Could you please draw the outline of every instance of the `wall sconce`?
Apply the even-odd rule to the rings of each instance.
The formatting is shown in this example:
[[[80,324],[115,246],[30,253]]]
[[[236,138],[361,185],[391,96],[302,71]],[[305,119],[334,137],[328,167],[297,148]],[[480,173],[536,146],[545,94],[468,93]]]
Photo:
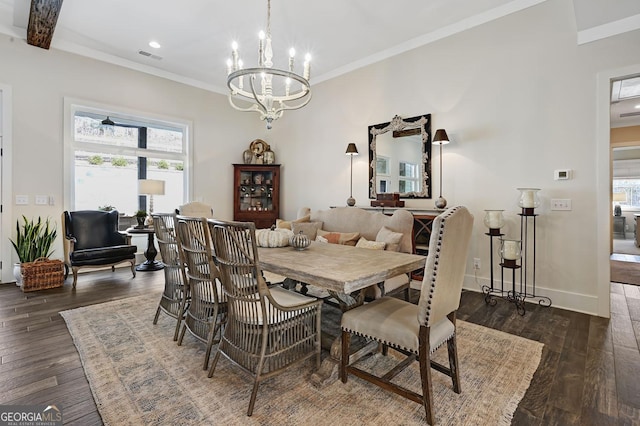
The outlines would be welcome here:
[[[621,216],[622,213],[620,203],[626,203],[627,201],[627,197],[626,192],[615,192],[617,193],[613,193],[612,200],[613,202],[617,202],[617,203],[614,207],[614,216]]]
[[[447,206],[447,201],[442,195],[442,145],[450,143],[447,133],[444,129],[438,129],[436,132],[432,142],[434,144],[439,145],[439,161],[440,165],[439,172],[440,176],[439,187],[439,196],[435,202],[435,207],[439,209],[443,209]]]
[[[345,154],[350,156],[350,196],[347,200],[347,206],[354,206],[356,202],[352,195],[352,188],[353,166],[353,156],[358,154],[357,146],[353,143],[349,143],[346,150]]]
[[[149,217],[153,212],[153,195],[165,195],[165,181],[161,180],[145,179],[141,179],[137,182],[139,183],[138,191],[140,195],[149,195],[150,200],[149,203]]]

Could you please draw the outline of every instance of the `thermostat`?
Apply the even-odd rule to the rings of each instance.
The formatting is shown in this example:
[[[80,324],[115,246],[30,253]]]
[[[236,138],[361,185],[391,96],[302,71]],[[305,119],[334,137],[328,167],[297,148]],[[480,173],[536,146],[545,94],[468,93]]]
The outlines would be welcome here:
[[[554,171],[554,180],[567,180],[571,179],[572,171],[571,169],[560,169]]]

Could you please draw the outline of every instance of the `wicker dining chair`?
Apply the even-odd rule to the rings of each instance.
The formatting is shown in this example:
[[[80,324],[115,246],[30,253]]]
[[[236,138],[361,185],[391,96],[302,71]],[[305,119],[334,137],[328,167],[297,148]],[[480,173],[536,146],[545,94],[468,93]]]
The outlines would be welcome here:
[[[160,313],[163,312],[171,317],[176,318],[177,322],[174,334],[173,341],[177,340],[181,324],[188,301],[189,295],[189,291],[188,282],[185,286],[184,271],[182,265],[179,246],[175,227],[176,223],[175,214],[169,213],[154,213],[152,215],[155,233],[164,266],[163,270],[165,279],[164,290],[161,296],[159,304],[152,324],[157,324]]]
[[[434,220],[418,306],[393,297],[385,297],[345,312],[341,319],[342,337],[342,355],[340,373],[342,382],[346,383],[348,372],[354,375],[423,405],[425,409],[427,423],[434,424],[434,414],[431,378],[431,368],[450,376],[456,393],[461,393],[456,338],[456,312],[459,306],[473,222],[473,217],[465,207],[454,207],[440,214]],[[389,347],[407,355],[406,359],[380,378],[349,363],[349,349],[351,333],[383,344],[383,355]],[[422,387],[422,395],[392,383],[392,379],[417,358],[419,362]],[[430,354],[447,342],[449,362],[448,368],[430,359]]]
[[[178,238],[180,243],[182,259],[185,266],[185,276],[190,288],[190,302],[186,310],[178,340],[180,346],[187,330],[195,337],[206,344],[206,350],[203,370],[207,370],[213,345],[219,342],[223,326],[226,320],[227,308],[226,299],[222,293],[218,270],[213,261],[211,239],[205,218],[193,218],[181,216],[177,216],[178,224]]]
[[[251,416],[260,382],[282,372],[285,368],[315,356],[316,370],[320,364],[320,339],[321,301],[275,286],[269,289],[262,275],[259,265],[254,223],[226,222],[210,219],[208,223],[214,246],[214,257],[220,270],[223,290],[228,300],[229,312],[223,336],[209,371],[209,377],[213,376],[220,355],[224,356],[240,368],[254,377],[254,383],[246,415]]]

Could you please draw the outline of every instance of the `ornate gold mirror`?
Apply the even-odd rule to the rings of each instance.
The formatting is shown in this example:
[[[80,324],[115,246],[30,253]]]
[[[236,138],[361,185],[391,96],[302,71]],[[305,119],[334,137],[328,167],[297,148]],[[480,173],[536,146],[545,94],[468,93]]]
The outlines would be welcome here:
[[[401,198],[431,198],[431,126],[430,113],[406,119],[396,116],[389,122],[368,126],[369,150],[369,199],[376,199],[378,193],[399,193]]]

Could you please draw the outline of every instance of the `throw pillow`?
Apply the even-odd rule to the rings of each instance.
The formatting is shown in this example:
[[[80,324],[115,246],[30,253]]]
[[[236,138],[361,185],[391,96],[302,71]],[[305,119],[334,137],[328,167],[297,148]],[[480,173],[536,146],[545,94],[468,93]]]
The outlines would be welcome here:
[[[296,219],[292,221],[287,221],[280,219],[276,219],[276,227],[279,228],[283,228],[291,230],[292,228],[292,223],[296,223],[309,222],[310,220],[310,215],[306,215],[306,216]]]
[[[323,222],[292,222],[291,227],[292,225],[292,230],[295,235],[299,234],[301,231],[305,235],[311,240],[315,240],[317,235],[317,231],[322,228]]]
[[[317,242],[324,243],[328,243],[328,240],[325,238],[318,235],[315,240]]]
[[[363,237],[361,237],[358,241],[356,245],[356,247],[369,249],[380,250],[384,250],[386,246],[386,242],[382,241],[370,241]]]
[[[319,229],[316,234],[326,239],[329,243],[347,245],[351,246],[355,246],[360,236],[359,232],[350,233],[330,232]]]
[[[382,227],[378,233],[376,237],[376,241],[385,242],[386,246],[385,250],[392,251],[400,251],[400,243],[404,234],[395,232],[386,227]]]

